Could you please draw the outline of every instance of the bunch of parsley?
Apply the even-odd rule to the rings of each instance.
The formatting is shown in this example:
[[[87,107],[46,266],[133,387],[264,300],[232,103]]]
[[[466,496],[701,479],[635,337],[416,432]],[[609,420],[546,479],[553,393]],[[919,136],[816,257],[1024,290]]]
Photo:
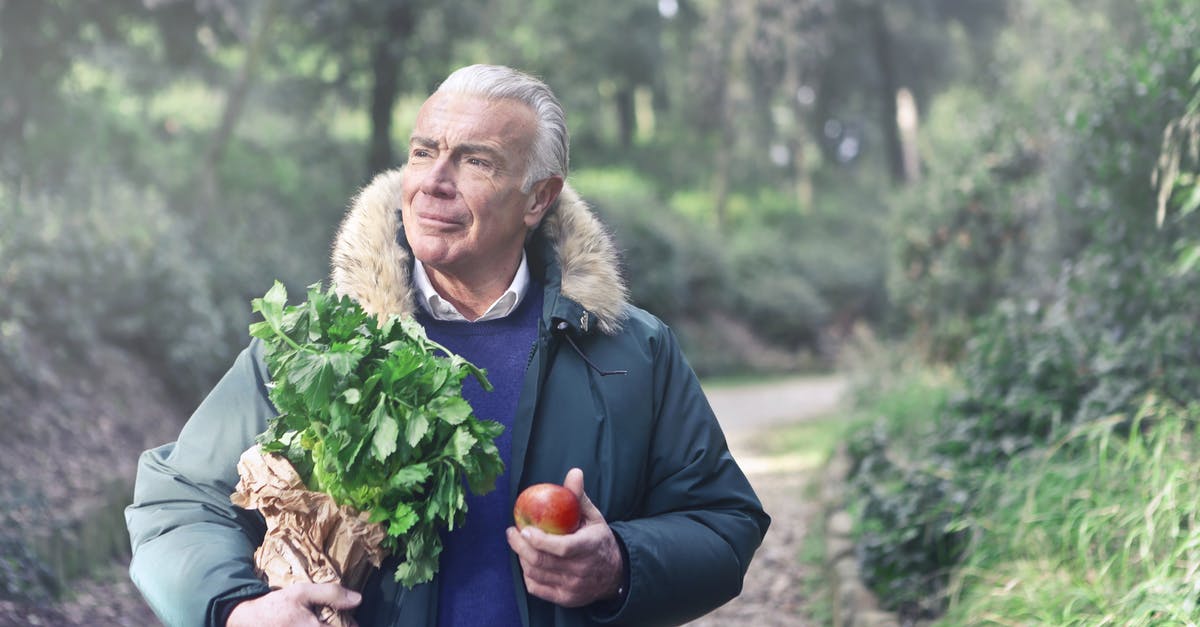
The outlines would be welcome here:
[[[308,287],[307,302],[288,307],[286,288],[277,281],[264,297],[252,300],[252,307],[264,320],[250,325],[250,334],[265,343],[265,360],[271,376],[270,397],[279,413],[258,440],[264,451],[283,454],[298,471],[309,489],[329,494],[337,502],[369,513],[371,522],[383,522],[387,530],[384,549],[405,555],[395,574],[396,580],[409,587],[430,580],[437,569],[441,543],[439,528],[461,526],[466,512],[464,481],[477,495],[490,491],[504,467],[494,441],[504,428],[497,422],[478,420],[461,394],[463,379],[471,373],[488,392],[492,389],[483,371],[428,338],[420,325],[410,318],[391,317],[381,323],[349,298],[322,291],[319,284]]]

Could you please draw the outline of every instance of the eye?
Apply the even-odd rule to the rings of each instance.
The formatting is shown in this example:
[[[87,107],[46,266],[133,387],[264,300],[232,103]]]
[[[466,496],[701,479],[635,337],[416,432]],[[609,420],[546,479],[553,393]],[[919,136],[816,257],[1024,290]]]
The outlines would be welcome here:
[[[410,157],[415,159],[420,158],[427,158],[431,157],[431,153],[427,148],[415,147],[410,152]]]
[[[464,160],[467,164],[475,167],[487,168],[491,168],[491,163],[484,159],[477,157],[468,157]]]

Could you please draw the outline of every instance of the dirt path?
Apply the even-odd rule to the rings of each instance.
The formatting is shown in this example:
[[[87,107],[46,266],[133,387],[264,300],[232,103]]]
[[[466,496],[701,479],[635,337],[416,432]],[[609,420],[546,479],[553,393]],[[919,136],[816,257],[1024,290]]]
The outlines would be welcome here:
[[[796,456],[773,456],[764,454],[762,444],[772,429],[828,415],[836,410],[845,388],[844,380],[836,377],[792,379],[749,386],[709,389],[707,393],[730,442],[731,449],[774,521],[749,570],[740,596],[711,614],[690,623],[689,627],[720,627],[738,625],[752,625],[764,627],[805,627],[818,624],[806,610],[804,581],[809,574],[798,560],[807,529],[818,512],[817,505],[805,492],[817,469],[815,459]]]

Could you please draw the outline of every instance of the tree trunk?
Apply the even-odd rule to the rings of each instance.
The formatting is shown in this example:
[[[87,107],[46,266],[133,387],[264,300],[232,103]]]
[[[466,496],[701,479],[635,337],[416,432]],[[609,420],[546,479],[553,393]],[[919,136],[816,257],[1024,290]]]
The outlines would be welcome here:
[[[879,76],[879,97],[881,130],[884,136],[888,168],[894,183],[905,183],[905,172],[902,145],[897,119],[896,97],[898,85],[892,60],[894,54],[891,35],[887,27],[884,4],[878,0],[871,3],[868,9],[870,25],[872,33],[872,44]]]
[[[251,35],[245,24],[231,23],[231,29],[243,34],[242,42],[246,50],[246,55],[233,85],[230,90],[217,128],[210,139],[201,170],[201,188],[206,210],[211,211],[217,204],[218,193],[217,169],[244,109],[268,36],[268,32],[276,12],[277,0],[264,0],[256,28]],[[239,19],[233,12],[226,12],[227,21]]]
[[[371,62],[373,79],[370,108],[370,134],[366,164],[368,179],[380,172],[396,165],[391,139],[392,127],[392,114],[400,89],[399,74],[404,55],[405,42],[414,27],[409,2],[389,9],[385,21],[385,30],[380,33],[372,52]]]
[[[732,67],[734,63],[732,46],[732,40],[736,31],[733,3],[721,3],[718,31],[719,35],[719,57],[717,66],[722,74],[715,79],[719,81],[719,144],[715,154],[714,173],[712,182],[714,209],[717,225],[724,225],[727,221],[728,199],[731,185],[732,163],[730,156],[736,138],[732,123],[733,111],[733,90],[731,84],[734,74]]]
[[[791,175],[796,202],[800,212],[808,212],[813,206],[813,187],[805,156],[806,116],[805,105],[799,100],[799,92],[802,82],[800,36],[784,37],[785,70],[784,81],[784,90],[794,120],[786,140],[791,160]],[[801,32],[801,7],[799,2],[785,2],[783,6],[783,17],[791,32]]]
[[[67,10],[45,2],[37,1],[7,2],[0,0],[0,113],[0,176],[5,177],[0,182],[11,184],[15,190],[30,172],[36,172],[35,179],[53,180],[57,173],[40,176],[26,159],[26,145],[37,131],[38,118],[48,120],[58,113],[59,84],[71,66],[70,45],[75,42],[79,24]]]
[[[628,149],[632,147],[637,128],[637,122],[634,89],[630,87],[625,87],[618,90],[615,95],[615,100],[618,122],[618,137],[620,146],[624,149]]]
[[[903,87],[896,92],[897,124],[901,145],[904,179],[905,183],[914,183],[920,179],[920,157],[918,147],[918,130],[919,118],[915,99],[911,91]]]

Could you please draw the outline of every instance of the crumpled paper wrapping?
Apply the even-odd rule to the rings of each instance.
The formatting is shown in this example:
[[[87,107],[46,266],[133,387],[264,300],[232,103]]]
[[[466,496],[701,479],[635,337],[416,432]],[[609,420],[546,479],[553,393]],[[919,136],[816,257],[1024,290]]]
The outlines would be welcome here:
[[[338,506],[329,495],[308,490],[290,462],[280,455],[266,454],[256,445],[243,453],[238,463],[239,481],[231,498],[232,503],[245,509],[257,509],[265,517],[267,529],[263,543],[254,554],[257,571],[273,589],[301,582],[323,583],[336,582],[347,588],[358,590],[362,587],[371,567],[379,567],[385,554],[381,544],[387,533],[381,524],[368,522],[368,516],[348,506]],[[341,627],[351,624],[351,614],[323,607],[318,614],[322,622]]]

